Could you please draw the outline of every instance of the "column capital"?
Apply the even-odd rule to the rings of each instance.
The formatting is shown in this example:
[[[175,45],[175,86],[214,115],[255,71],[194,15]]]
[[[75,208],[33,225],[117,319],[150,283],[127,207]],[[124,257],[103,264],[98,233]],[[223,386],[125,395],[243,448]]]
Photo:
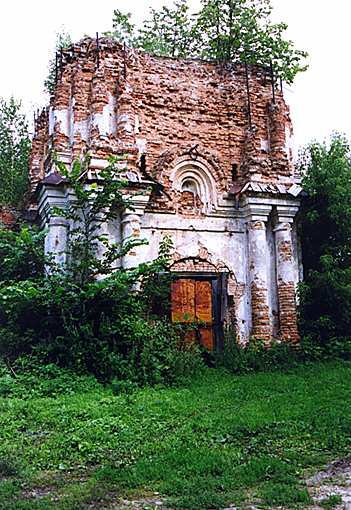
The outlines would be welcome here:
[[[52,226],[59,226],[66,227],[66,229],[69,225],[69,221],[65,218],[61,216],[50,216],[50,217],[48,220],[49,225]]]
[[[58,208],[64,209],[67,204],[67,191],[64,187],[44,184],[41,188],[38,200],[38,211],[42,227],[47,222],[52,220],[50,219],[58,216],[52,213],[53,209]]]
[[[127,208],[122,211],[122,218],[123,218],[129,215],[143,216],[146,208],[149,202],[151,194],[151,189],[150,191],[146,190],[145,193],[136,195],[126,195],[126,197],[130,203],[130,208]]]
[[[277,218],[278,224],[292,224],[297,213],[299,209],[298,205],[285,204],[287,205],[277,205],[276,208]],[[277,225],[277,228],[279,228],[279,225]]]
[[[243,211],[246,222],[256,222],[258,221],[266,223],[270,214],[272,210],[272,205],[265,204],[259,203],[248,203],[244,206]]]

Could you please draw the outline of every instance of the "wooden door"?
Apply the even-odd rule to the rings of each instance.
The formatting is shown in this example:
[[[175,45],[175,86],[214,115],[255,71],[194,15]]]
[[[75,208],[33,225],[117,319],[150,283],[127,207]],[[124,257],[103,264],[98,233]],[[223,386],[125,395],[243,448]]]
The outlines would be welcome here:
[[[212,293],[212,284],[210,280],[200,280],[189,278],[180,278],[172,282],[171,287],[171,315],[172,321],[185,324],[194,323],[201,323],[196,331],[191,329],[186,335],[187,341],[194,341],[198,340],[206,349],[213,350],[214,346],[213,314]]]

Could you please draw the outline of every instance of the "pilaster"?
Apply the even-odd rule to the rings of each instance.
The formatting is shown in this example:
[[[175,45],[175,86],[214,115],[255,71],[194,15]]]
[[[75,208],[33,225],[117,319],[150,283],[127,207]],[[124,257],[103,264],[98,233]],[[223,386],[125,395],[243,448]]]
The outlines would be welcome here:
[[[44,246],[45,255],[52,257],[53,262],[60,266],[64,266],[67,261],[67,251],[68,221],[64,218],[54,214],[53,213],[54,208],[58,208],[63,209],[66,205],[66,197],[65,190],[61,187],[47,185],[43,185],[39,197],[39,207],[38,209],[42,227],[47,229]]]
[[[296,302],[295,275],[295,269],[293,249],[292,230],[293,221],[299,207],[285,206],[277,206],[277,221],[274,231],[275,235],[276,257],[277,285],[278,293],[279,311],[280,336],[283,341],[290,342],[294,344],[298,343],[300,338],[298,330]]]
[[[268,292],[267,250],[266,224],[272,207],[267,205],[247,203],[245,209],[248,237],[249,269],[249,281],[251,296],[252,328],[251,334],[255,337],[269,343],[272,336],[272,327],[270,319]]]
[[[136,195],[131,198],[131,207],[124,210],[121,215],[121,233],[122,245],[125,245],[129,241],[142,241],[141,230],[142,218],[145,212],[145,209],[150,197],[150,192],[146,191],[144,195]],[[122,263],[122,267],[126,269],[137,267],[142,261],[142,244],[136,246],[123,256]]]

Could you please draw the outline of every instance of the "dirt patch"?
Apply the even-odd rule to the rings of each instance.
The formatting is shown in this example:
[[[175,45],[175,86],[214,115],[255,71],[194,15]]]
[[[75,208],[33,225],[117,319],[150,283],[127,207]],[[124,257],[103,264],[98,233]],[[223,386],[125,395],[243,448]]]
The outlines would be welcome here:
[[[321,471],[306,481],[309,492],[316,505],[312,510],[318,510],[324,506],[317,506],[323,501],[334,495],[341,497],[342,501],[343,502],[333,507],[336,510],[351,510],[351,457],[336,461],[330,464],[325,470]]]

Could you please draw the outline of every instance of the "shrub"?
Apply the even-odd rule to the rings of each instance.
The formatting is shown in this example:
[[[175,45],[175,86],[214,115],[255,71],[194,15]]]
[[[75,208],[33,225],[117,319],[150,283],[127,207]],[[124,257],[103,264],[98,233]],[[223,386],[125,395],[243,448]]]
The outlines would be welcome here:
[[[332,138],[329,144],[311,143],[303,153],[300,160],[300,170],[303,177],[303,186],[306,194],[302,203],[302,209],[300,218],[305,280],[300,287],[300,324],[306,347],[317,356],[333,354],[350,356],[351,306],[351,171],[350,145],[344,137],[336,134]]]
[[[34,355],[45,363],[51,363],[83,373],[91,373],[102,381],[110,381],[114,378],[133,381],[140,385],[151,384],[172,384],[187,377],[201,365],[201,354],[193,347],[178,349],[180,341],[180,330],[165,319],[151,317],[142,292],[131,292],[130,289],[138,275],[118,271],[104,279],[87,283],[83,286],[77,285],[64,275],[56,275],[35,280],[25,280],[0,287],[0,353],[13,361],[23,354]]]
[[[31,228],[23,224],[18,231],[14,231],[4,228],[0,228],[0,282],[16,281],[35,278],[42,277],[44,270],[45,257],[44,256],[44,243],[45,231],[39,231],[35,228]]]
[[[43,234],[24,228],[18,233],[0,232],[0,251],[5,255],[0,263],[0,354],[11,362],[24,355],[31,356],[47,364],[94,375],[101,381],[127,380],[139,385],[172,384],[187,377],[202,364],[199,351],[185,349],[179,354],[180,331],[167,321],[152,316],[155,303],[162,301],[166,295],[160,282],[168,277],[158,278],[159,273],[166,274],[170,242],[167,238],[161,243],[159,259],[130,270],[114,269],[115,262],[132,248],[145,242],[137,239],[128,240],[121,246],[111,243],[101,231],[100,224],[117,218],[120,209],[133,206],[123,192],[128,183],[118,177],[119,169],[116,158],[110,160],[110,165],[99,173],[99,183],[87,183],[84,170],[89,161],[88,157],[83,163],[75,161],[70,171],[59,161],[57,166],[68,182],[76,198],[64,209],[55,208],[51,213],[63,216],[71,223],[68,247],[69,263],[64,269],[54,265],[51,260],[43,256]],[[4,393],[11,391],[9,379],[4,379],[2,387]],[[96,256],[102,244],[105,251],[101,257]],[[43,276],[44,263],[49,268],[47,276]],[[133,291],[137,283],[142,292]]]
[[[286,343],[274,342],[267,348],[263,342],[253,338],[245,345],[238,344],[232,336],[228,335],[225,340],[223,353],[217,354],[217,365],[221,366],[234,373],[245,373],[253,371],[268,371],[276,369],[289,369],[295,367],[301,358],[301,354],[297,350]]]

